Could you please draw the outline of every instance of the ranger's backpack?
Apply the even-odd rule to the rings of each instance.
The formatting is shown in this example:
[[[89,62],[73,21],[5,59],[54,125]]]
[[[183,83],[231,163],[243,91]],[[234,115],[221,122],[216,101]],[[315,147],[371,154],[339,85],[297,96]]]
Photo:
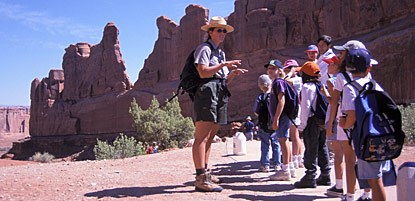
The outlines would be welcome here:
[[[260,98],[258,108],[259,106],[258,115],[258,120],[257,124],[259,128],[263,130],[267,133],[272,133],[275,131],[273,130],[272,129],[272,119],[270,115],[268,107],[269,103],[269,99],[270,95],[269,93],[262,93]]]
[[[200,76],[197,70],[197,68],[195,64],[195,60],[194,55],[195,50],[193,50],[188,56],[180,76],[180,81],[176,94],[171,98],[167,101],[170,101],[180,93],[181,94],[188,93],[192,101],[197,90],[203,79]],[[212,47],[213,48],[210,42],[205,42],[212,51]]]
[[[376,82],[372,80],[362,86],[355,81],[348,83],[358,90],[358,93],[355,102],[356,122],[353,130],[351,136],[357,158],[370,162],[383,161],[397,158],[400,154],[403,146],[405,135],[402,129],[401,113],[395,103],[386,92],[376,90]]]
[[[325,86],[320,85],[322,84],[320,83],[315,83],[316,89],[316,108],[315,110],[312,106],[311,109],[310,107],[311,111],[317,119],[325,121],[327,109],[328,107],[328,102],[325,96],[321,93],[320,88]]]

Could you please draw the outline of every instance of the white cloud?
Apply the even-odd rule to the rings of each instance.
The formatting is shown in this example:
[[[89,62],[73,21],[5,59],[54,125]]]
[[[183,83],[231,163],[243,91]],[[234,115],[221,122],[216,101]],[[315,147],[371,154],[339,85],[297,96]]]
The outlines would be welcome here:
[[[19,5],[13,5],[0,2],[0,16],[16,21],[31,29],[35,31],[39,31],[43,30],[53,35],[70,35],[82,38],[96,40],[100,38],[99,34],[101,33],[99,28],[91,28],[87,26],[77,23],[72,22],[70,19],[62,17],[50,16],[46,13],[34,11],[28,11],[23,7]]]

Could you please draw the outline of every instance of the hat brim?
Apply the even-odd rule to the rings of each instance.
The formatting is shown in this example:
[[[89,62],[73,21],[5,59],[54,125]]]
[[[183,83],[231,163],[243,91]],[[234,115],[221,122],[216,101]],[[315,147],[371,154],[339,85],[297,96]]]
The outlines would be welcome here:
[[[380,63],[376,60],[372,59],[370,61],[370,65],[373,65],[371,66],[376,65],[377,65]]]
[[[207,25],[203,25],[201,28],[202,30],[207,32],[210,28],[225,28],[228,34],[229,33],[234,31],[234,28],[233,27],[229,25],[215,24],[205,24]]]
[[[295,71],[298,72],[300,72],[302,68],[303,67],[295,67]]]
[[[346,48],[342,46],[333,46],[334,49],[342,51],[346,50]]]

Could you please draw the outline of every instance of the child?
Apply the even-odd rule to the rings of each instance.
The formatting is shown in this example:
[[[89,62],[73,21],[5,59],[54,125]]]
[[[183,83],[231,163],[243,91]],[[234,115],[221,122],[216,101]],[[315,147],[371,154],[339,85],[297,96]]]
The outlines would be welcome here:
[[[306,62],[301,69],[303,85],[301,92],[301,104],[300,125],[298,128],[302,134],[305,147],[304,158],[304,163],[306,170],[306,175],[299,181],[293,185],[297,188],[316,188],[317,185],[331,185],[328,151],[326,143],[326,134],[324,126],[324,120],[317,119],[311,111],[311,107],[316,109],[317,95],[317,90],[320,90],[319,74],[320,70],[317,64],[313,62]],[[317,163],[320,168],[321,173],[319,177],[315,180],[317,169]]]
[[[335,185],[328,189],[327,190],[327,195],[342,197],[343,195],[343,173],[344,167],[343,158],[346,152],[348,154],[346,160],[347,165],[353,166],[355,160],[354,153],[351,147],[348,143],[348,139],[346,134],[342,128],[339,128],[337,120],[334,120],[333,126],[329,127],[334,129],[332,129],[332,133],[326,135],[328,141],[331,141],[334,153],[335,184]],[[337,74],[340,73],[340,59],[336,56],[326,59],[322,60],[328,64],[328,74],[333,75],[327,80],[326,84],[328,88],[328,92],[324,90],[326,96],[330,103],[327,111],[326,122],[327,126],[331,110],[339,110],[339,106],[337,102],[335,103],[330,102],[331,100],[331,94],[333,94],[334,86],[336,82]],[[342,113],[338,112],[337,116],[340,117]],[[354,189],[354,185],[349,187]],[[347,159],[351,157],[351,161]],[[356,180],[355,177],[350,178]],[[354,193],[354,190],[350,192],[350,193]],[[344,72],[345,68],[341,71]]]
[[[367,179],[372,191],[373,200],[381,201],[386,199],[386,195],[382,179],[382,170],[386,164],[387,161],[373,162],[368,162],[358,159],[357,162],[358,170],[357,174],[359,179]],[[362,86],[371,80],[367,76],[370,71],[371,67],[371,57],[370,52],[365,49],[360,48],[358,49],[352,49],[347,52],[346,59],[346,67],[351,73],[354,79],[358,84]],[[358,93],[358,92],[352,85],[348,84],[344,86],[342,101],[342,109],[346,115],[341,118],[339,122],[340,126],[345,129],[349,129],[353,127],[356,121],[356,117],[354,101]],[[376,90],[383,91],[383,89],[376,83]]]
[[[317,61],[317,57],[319,53],[318,47],[315,45],[309,45],[305,51],[305,52],[307,55],[307,61],[310,61],[316,63]]]
[[[286,101],[284,95],[286,93],[287,87],[292,87],[282,79],[285,75],[282,63],[278,60],[271,60],[266,66],[268,70],[267,72],[273,80],[270,99],[270,105],[269,109],[273,120],[272,127],[276,132],[270,137],[277,138],[280,144],[282,152],[282,159],[283,163],[281,166],[281,170],[276,170],[275,174],[270,176],[270,180],[283,181],[288,181],[295,177],[295,171],[294,166],[291,160],[291,151],[288,139],[289,135],[288,130],[291,125],[291,121],[288,117],[287,114],[283,113],[284,106]]]
[[[299,167],[304,168],[304,165],[302,159],[302,141],[301,141],[297,127],[300,123],[300,120],[298,116],[295,120],[294,118],[294,123],[290,128],[290,138],[292,142],[292,160],[294,164],[294,168],[296,169],[301,168]],[[301,89],[302,85],[302,80],[297,71],[299,66],[296,60],[292,59],[291,59],[284,61],[284,65],[283,69],[286,75],[284,79],[292,86],[293,86],[297,93],[298,94],[300,94]],[[299,113],[300,115],[300,109],[299,111],[298,115]]]
[[[280,149],[279,144],[277,139],[271,137],[271,135],[274,131],[270,127],[272,126],[271,117],[268,109],[269,103],[269,96],[271,91],[271,87],[272,81],[268,75],[264,74],[258,78],[258,85],[262,92],[257,97],[254,106],[254,112],[258,117],[258,136],[261,141],[261,156],[260,161],[261,165],[259,169],[260,172],[269,172],[270,163],[269,154],[269,147],[271,144],[272,152],[272,161],[276,167],[280,166],[281,161],[280,156]]]
[[[340,58],[339,56],[340,64],[340,72],[344,72],[345,74],[341,73],[337,74],[335,84],[333,88],[334,89],[330,94],[330,105],[340,105],[340,108],[342,108],[340,96],[344,89],[344,86],[349,82],[347,78],[351,79],[352,75],[351,73],[346,71],[346,65],[345,58],[348,51],[352,49],[356,49],[361,48],[366,49],[365,45],[361,42],[356,40],[351,40],[340,46],[333,46],[333,48],[340,51]],[[349,143],[343,144],[343,148],[346,174],[347,193],[343,199],[349,201],[355,199],[356,177],[355,169],[356,157],[355,153],[351,145]],[[342,111],[337,111],[333,109],[328,113],[330,114],[328,119],[326,132],[328,137],[332,135],[334,122],[337,114],[337,117],[341,117]],[[365,190],[358,200],[370,200],[370,189],[365,189]],[[373,59],[373,66],[378,63]],[[370,72],[367,77],[370,78]]]

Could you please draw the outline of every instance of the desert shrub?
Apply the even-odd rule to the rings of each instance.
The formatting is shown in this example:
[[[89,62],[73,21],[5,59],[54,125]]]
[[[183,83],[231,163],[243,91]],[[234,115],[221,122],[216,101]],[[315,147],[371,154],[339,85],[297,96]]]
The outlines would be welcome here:
[[[55,157],[47,152],[42,153],[38,152],[36,152],[33,156],[29,158],[29,160],[37,162],[46,163],[48,163],[52,161]]]
[[[194,132],[194,126],[191,118],[182,116],[180,106],[177,97],[162,107],[160,107],[159,103],[155,97],[154,97],[148,109],[144,110],[140,108],[134,98],[131,104],[129,111],[133,118],[133,126],[140,135],[140,140],[150,145],[153,142],[158,142],[160,146],[160,149],[172,148],[177,147],[181,148],[185,146],[190,138],[191,139]]]
[[[413,103],[411,104],[406,106],[400,105],[399,108],[401,112],[402,116],[402,128],[405,133],[406,136],[405,141],[408,144],[415,144],[415,104]]]
[[[107,159],[111,159],[126,158],[144,154],[145,153],[145,149],[142,143],[137,141],[134,137],[128,137],[122,134],[121,134],[113,141],[112,145],[105,141],[100,141],[102,140],[97,139],[97,144],[94,148],[94,150],[95,156],[97,160]]]

